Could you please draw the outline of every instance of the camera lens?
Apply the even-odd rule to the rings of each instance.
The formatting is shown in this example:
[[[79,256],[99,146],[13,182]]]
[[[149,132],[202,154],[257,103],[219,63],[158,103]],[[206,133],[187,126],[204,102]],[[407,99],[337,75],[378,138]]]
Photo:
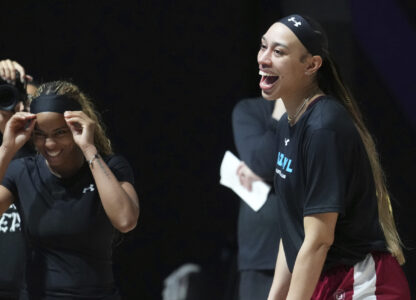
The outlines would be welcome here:
[[[0,85],[0,110],[4,110],[9,111],[13,110],[16,105],[21,97],[19,92],[13,85],[5,84],[4,85]]]

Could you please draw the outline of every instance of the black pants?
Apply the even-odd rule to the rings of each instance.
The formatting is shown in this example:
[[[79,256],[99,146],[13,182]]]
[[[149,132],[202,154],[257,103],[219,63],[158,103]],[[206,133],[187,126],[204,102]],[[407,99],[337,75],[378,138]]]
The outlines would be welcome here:
[[[119,300],[121,299],[117,292],[116,291],[114,295],[110,295],[101,297],[93,297],[95,296],[87,297],[82,297],[62,296],[43,296],[31,295],[25,290],[21,290],[19,300],[82,300],[112,300]]]
[[[239,300],[267,300],[268,295],[273,281],[274,270],[244,270],[240,271],[239,292]]]

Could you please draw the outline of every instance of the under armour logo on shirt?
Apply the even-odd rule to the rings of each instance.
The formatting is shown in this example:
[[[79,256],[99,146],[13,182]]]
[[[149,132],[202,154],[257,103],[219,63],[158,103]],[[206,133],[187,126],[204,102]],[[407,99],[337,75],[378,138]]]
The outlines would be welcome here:
[[[89,191],[93,192],[95,189],[93,184],[90,184],[90,186],[83,189],[83,191],[84,195],[87,191]]]
[[[285,146],[287,146],[290,141],[290,139],[286,139],[285,137],[285,141],[283,142],[285,142]]]
[[[293,22],[295,27],[297,27],[302,24],[299,20],[299,22],[297,21],[296,21],[295,17],[292,17],[288,19],[288,21]]]

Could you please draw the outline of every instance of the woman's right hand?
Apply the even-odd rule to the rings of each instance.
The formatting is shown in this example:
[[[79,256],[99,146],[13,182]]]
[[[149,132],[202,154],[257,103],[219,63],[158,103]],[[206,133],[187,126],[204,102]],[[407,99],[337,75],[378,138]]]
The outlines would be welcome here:
[[[258,181],[262,181],[264,180],[257,175],[243,162],[241,162],[237,169],[237,175],[239,178],[240,184],[245,187],[248,191],[251,191],[253,182]]]
[[[3,141],[2,146],[6,148],[9,151],[13,152],[17,152],[29,139],[34,128],[36,121],[36,115],[26,112],[17,112],[9,120],[6,125],[5,131],[3,135]]]

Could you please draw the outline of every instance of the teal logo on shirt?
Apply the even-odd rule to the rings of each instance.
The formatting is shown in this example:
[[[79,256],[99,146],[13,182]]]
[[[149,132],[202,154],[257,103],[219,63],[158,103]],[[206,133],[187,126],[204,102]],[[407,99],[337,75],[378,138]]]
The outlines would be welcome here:
[[[289,173],[292,173],[293,171],[294,170],[290,167],[291,165],[292,160],[288,158],[283,154],[279,152],[278,154],[277,165],[279,166],[284,170]]]
[[[292,160],[287,157],[283,154],[279,152],[278,155],[277,162],[277,166],[275,171],[281,178],[285,179],[287,174],[288,173],[292,173],[293,171],[293,169],[291,167]]]

